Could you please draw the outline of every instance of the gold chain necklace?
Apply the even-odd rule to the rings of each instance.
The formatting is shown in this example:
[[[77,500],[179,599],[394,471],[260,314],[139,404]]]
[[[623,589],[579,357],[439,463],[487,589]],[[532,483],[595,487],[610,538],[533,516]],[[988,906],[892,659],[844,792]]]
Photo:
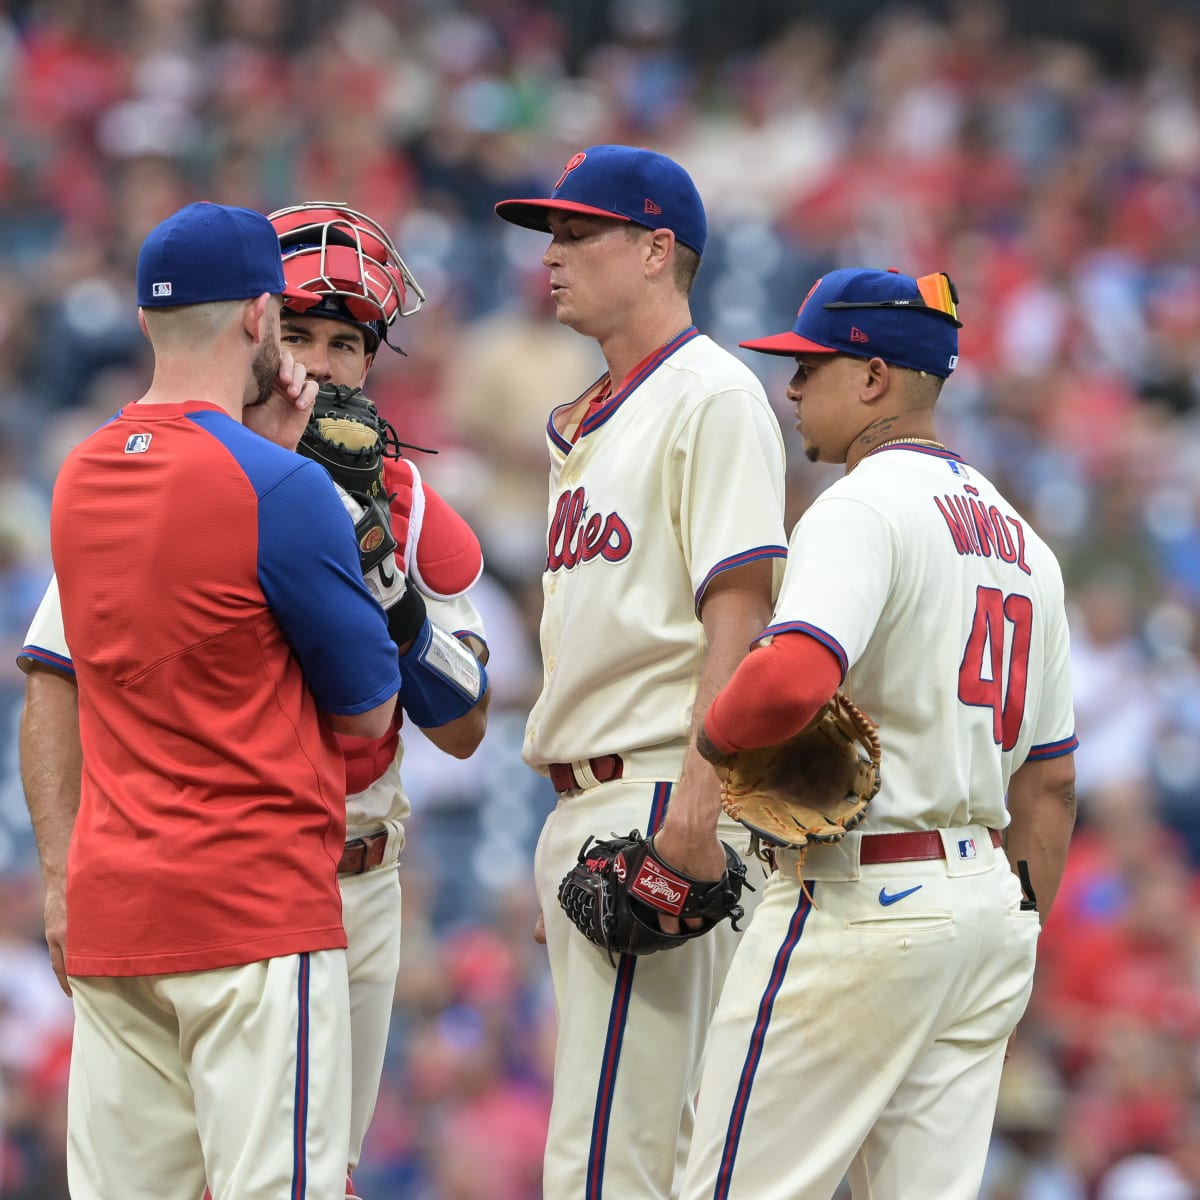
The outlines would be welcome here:
[[[874,447],[866,453],[871,454],[886,447],[901,444],[915,444],[943,450],[948,449],[945,445],[936,440],[917,437],[898,437],[884,442]]]

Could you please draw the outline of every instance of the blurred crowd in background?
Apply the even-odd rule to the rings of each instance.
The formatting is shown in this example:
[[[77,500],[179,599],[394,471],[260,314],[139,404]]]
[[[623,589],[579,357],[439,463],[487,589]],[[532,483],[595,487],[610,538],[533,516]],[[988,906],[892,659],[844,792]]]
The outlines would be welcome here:
[[[16,732],[23,682],[13,660],[49,575],[49,492],[66,449],[145,388],[151,359],[136,323],[133,262],[145,232],[183,203],[202,198],[268,210],[305,199],[343,200],[389,228],[430,301],[392,334],[407,357],[382,350],[368,389],[407,443],[422,472],[473,521],[488,561],[477,599],[490,633],[494,695],[488,737],[472,761],[450,761],[412,734],[404,768],[415,809],[403,862],[404,946],[389,1062],[357,1185],[369,1200],[537,1200],[555,1025],[543,949],[532,942],[531,851],[553,791],[519,762],[524,717],[541,681],[536,635],[545,544],[545,415],[601,372],[595,345],[556,325],[540,260],[546,239],[494,218],[497,199],[544,194],[574,151],[600,141],[651,145],[690,169],[708,205],[712,233],[693,300],[696,323],[724,344],[784,328],[819,272],[848,264],[949,271],[961,294],[961,363],[941,400],[940,436],[1011,495],[1061,555],[1070,598],[1078,728],[1079,823],[1066,880],[1042,940],[1038,984],[1005,1074],[984,1200],[1195,1200],[1200,1190],[1200,7],[1193,1],[895,4],[872,0],[161,0],[0,3],[0,1200],[65,1200],[63,1113],[72,1011],[45,962],[39,871],[17,772]],[[833,475],[802,460],[784,394],[788,363],[748,356],[774,400],[791,454],[788,527]]]

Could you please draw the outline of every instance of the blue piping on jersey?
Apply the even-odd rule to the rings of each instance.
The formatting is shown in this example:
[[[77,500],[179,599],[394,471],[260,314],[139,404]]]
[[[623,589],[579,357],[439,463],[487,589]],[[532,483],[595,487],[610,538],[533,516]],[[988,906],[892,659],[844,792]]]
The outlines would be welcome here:
[[[73,678],[76,674],[72,660],[68,657],[64,657],[54,652],[35,646],[25,645],[17,657],[31,659],[56,670]]]
[[[729,1194],[734,1166],[744,1125],[755,1074],[762,1058],[767,1028],[793,952],[801,937],[812,906],[811,893],[816,889],[810,882],[807,892],[802,890],[797,906],[789,923],[785,938],[778,951],[761,999],[755,1024],[751,1033],[748,1049],[734,1098],[712,1200],[726,1200]]]
[[[577,436],[581,438],[605,423],[652,372],[682,346],[700,335],[696,327],[692,325],[660,348],[625,382],[623,386],[580,426]],[[573,443],[561,435],[555,427],[552,413],[547,425],[547,436],[565,453],[569,451]],[[585,391],[571,403],[578,403]]]
[[[791,621],[770,625],[754,639],[755,645],[766,637],[788,632],[799,632],[808,635],[827,647],[839,660],[843,680],[849,668],[848,655],[836,638],[818,627],[803,621]]]
[[[615,1092],[616,1079],[632,989],[637,955],[623,955],[618,965],[597,1090],[597,1097],[590,1140],[584,1200],[601,1200],[603,1192],[604,1166]],[[655,785],[650,813],[647,818],[647,836],[656,831],[664,819],[673,784],[662,782]]]
[[[1073,734],[1068,737],[1059,741],[1032,747],[1028,753],[1025,761],[1041,761],[1063,756],[1076,750],[1079,744],[1077,736]]]
[[[751,562],[767,558],[778,558],[785,559],[787,555],[787,546],[772,545],[753,548],[721,560],[706,575],[694,597],[695,613],[699,616],[700,604],[709,585],[716,576],[724,572],[747,564]]]
[[[298,955],[296,1070],[294,1110],[294,1158],[291,1200],[305,1200],[307,1185],[307,1129],[310,1076],[309,1039],[311,961],[308,952]]]

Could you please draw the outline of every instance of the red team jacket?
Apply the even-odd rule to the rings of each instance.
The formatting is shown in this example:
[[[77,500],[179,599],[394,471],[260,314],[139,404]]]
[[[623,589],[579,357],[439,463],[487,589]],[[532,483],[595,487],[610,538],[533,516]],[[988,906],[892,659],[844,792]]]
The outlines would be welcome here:
[[[66,966],[71,975],[147,975],[215,968],[346,945],[336,875],[345,829],[344,767],[335,738],[319,712],[353,714],[371,709],[396,693],[400,683],[397,656],[382,612],[363,584],[348,518],[323,468],[261,439],[213,404],[194,402],[181,405],[130,405],[70,454],[55,485],[51,523],[52,551],[79,694],[85,767],[80,807],[68,860],[67,901],[71,917]]]

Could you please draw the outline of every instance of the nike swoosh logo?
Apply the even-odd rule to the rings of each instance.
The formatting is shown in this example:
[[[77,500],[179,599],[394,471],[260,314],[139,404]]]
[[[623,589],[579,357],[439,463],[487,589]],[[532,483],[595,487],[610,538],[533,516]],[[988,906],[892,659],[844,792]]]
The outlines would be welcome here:
[[[892,894],[888,894],[885,888],[881,888],[878,899],[881,906],[889,906],[913,894],[920,889],[924,885],[917,885],[905,890]]]

